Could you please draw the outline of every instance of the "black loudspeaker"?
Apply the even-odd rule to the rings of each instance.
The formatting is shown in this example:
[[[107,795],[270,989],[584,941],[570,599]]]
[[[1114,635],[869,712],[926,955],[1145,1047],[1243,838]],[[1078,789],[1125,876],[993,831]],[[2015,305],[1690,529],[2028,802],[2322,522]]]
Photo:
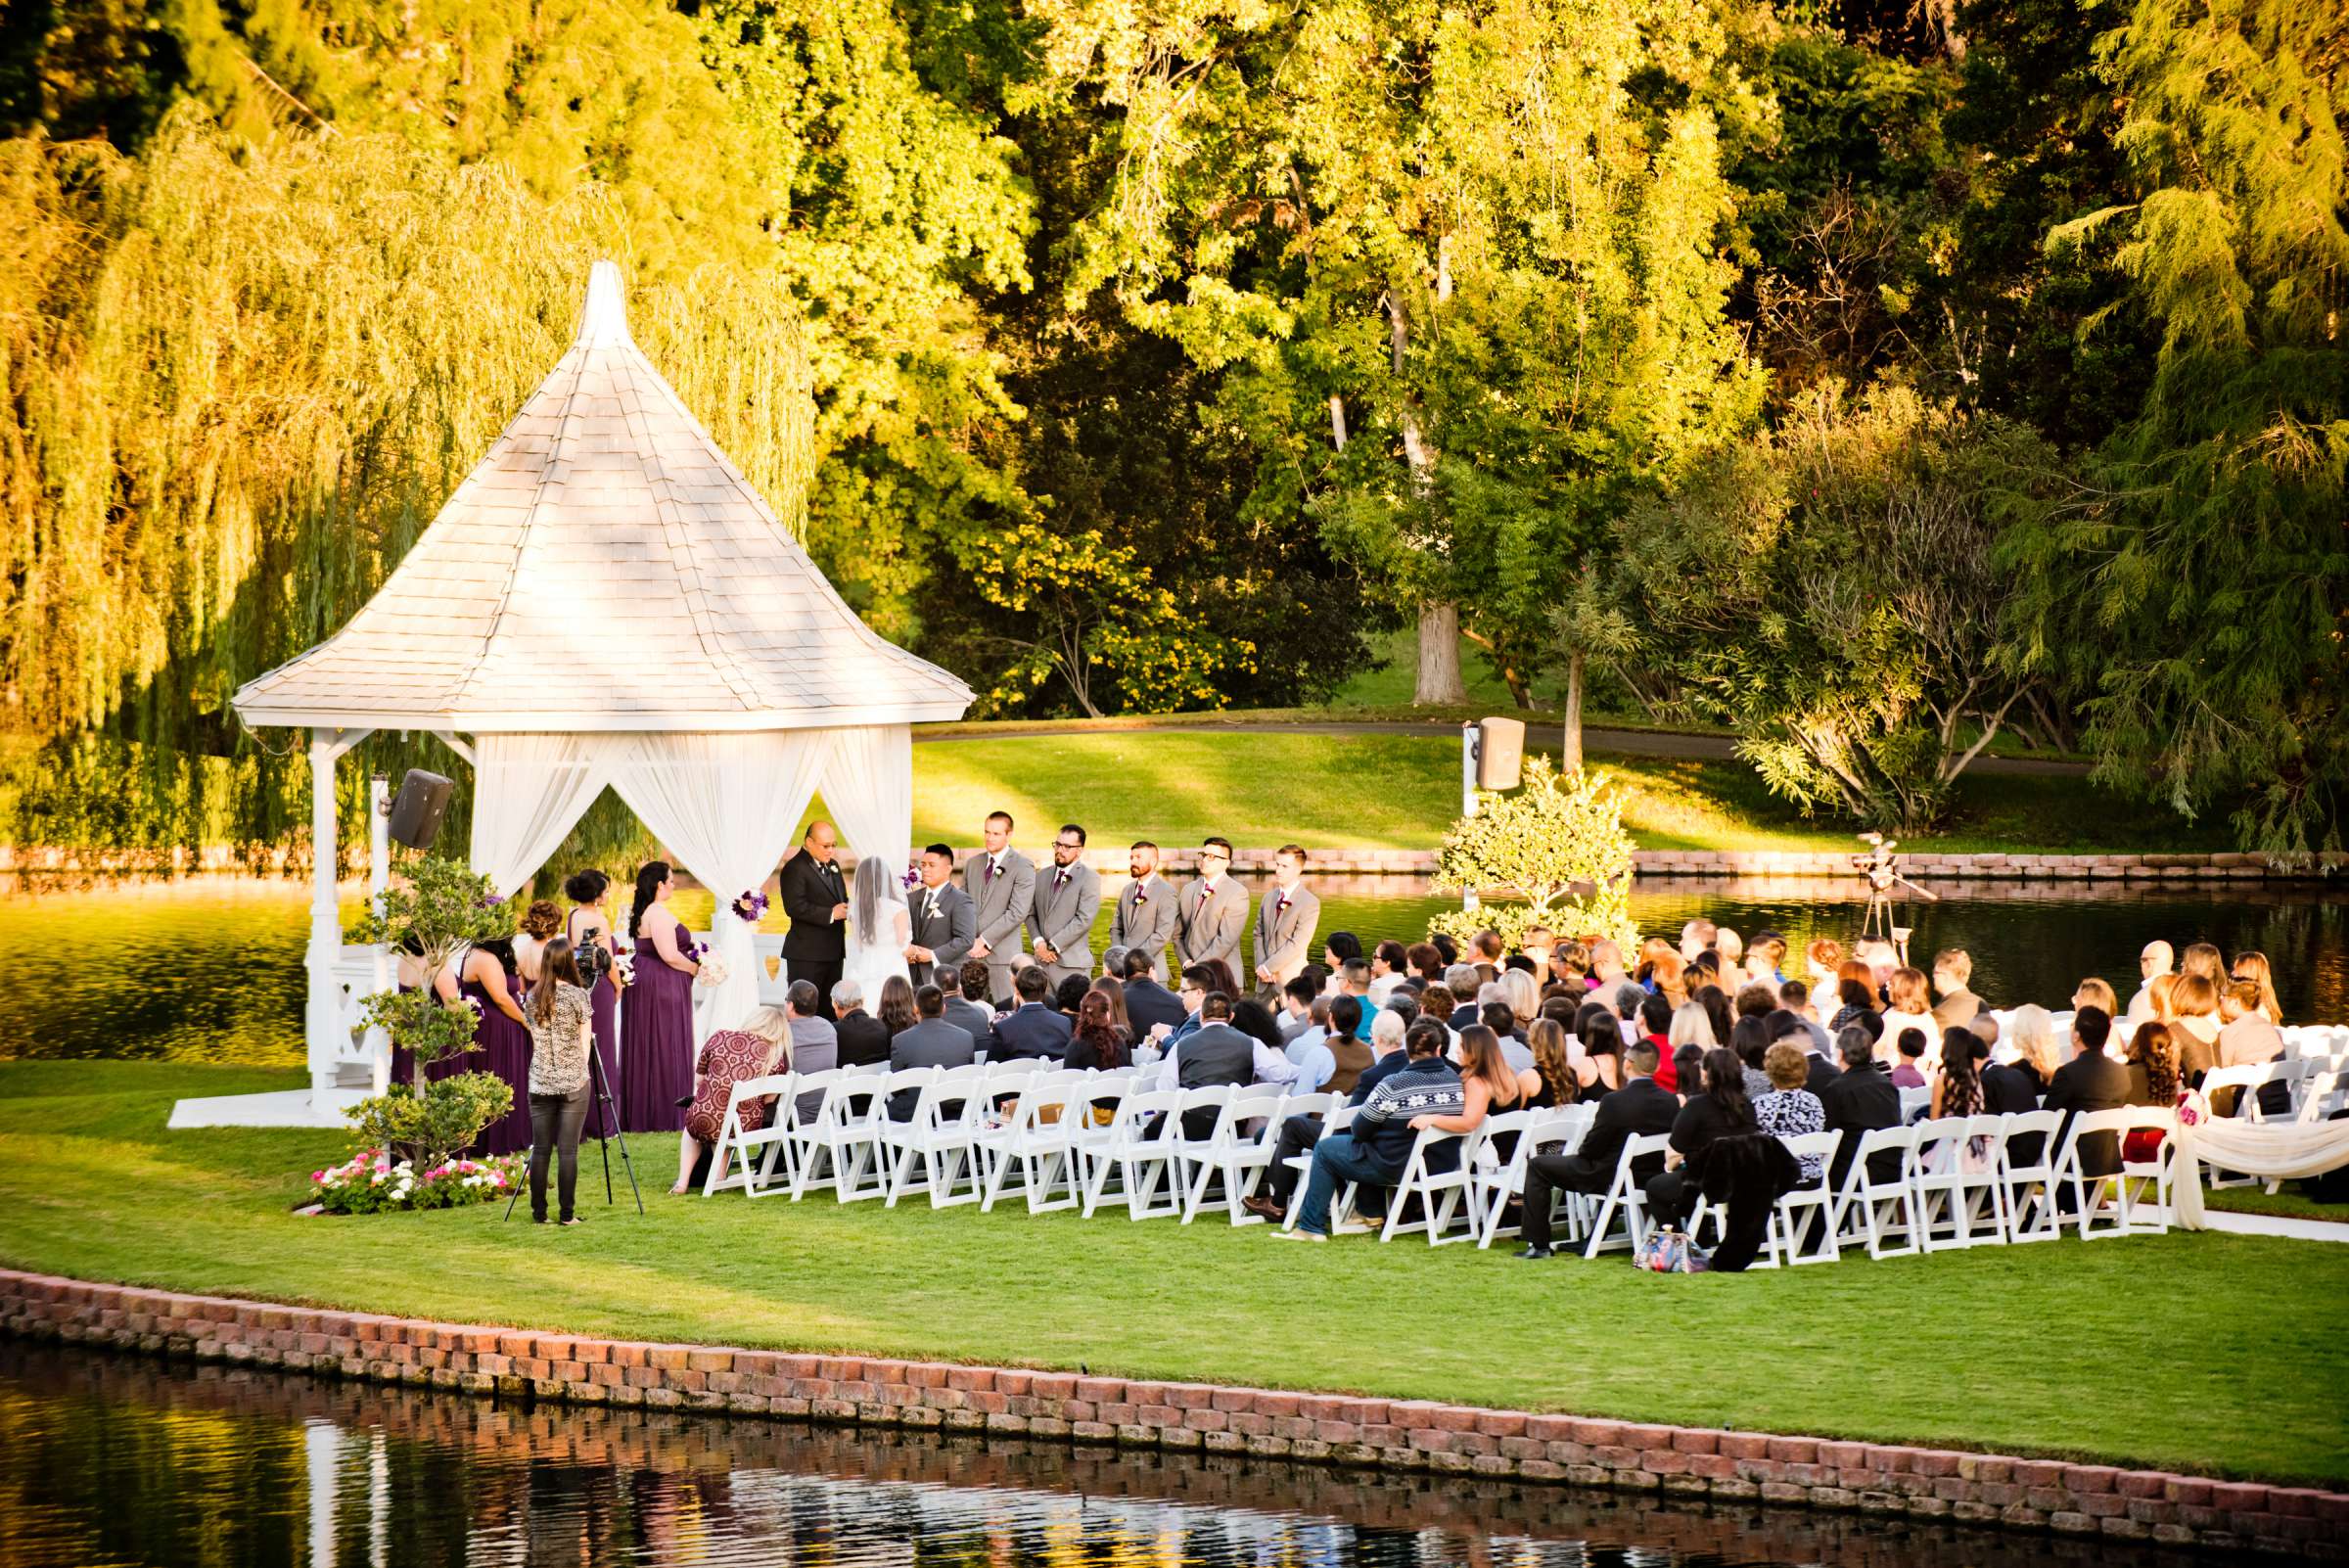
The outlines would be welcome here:
[[[429,850],[437,838],[454,785],[450,779],[422,769],[409,769],[390,809],[389,837],[395,842],[418,851]]]

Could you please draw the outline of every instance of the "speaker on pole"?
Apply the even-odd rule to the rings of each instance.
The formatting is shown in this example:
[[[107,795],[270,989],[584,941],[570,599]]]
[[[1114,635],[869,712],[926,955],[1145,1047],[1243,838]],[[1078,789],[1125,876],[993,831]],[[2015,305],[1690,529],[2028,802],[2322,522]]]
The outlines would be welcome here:
[[[419,851],[428,850],[437,838],[454,785],[449,778],[421,769],[410,769],[390,808],[389,835],[396,843]]]
[[[1478,788],[1490,791],[1512,790],[1521,784],[1525,730],[1524,721],[1505,717],[1485,717],[1478,726],[1479,742],[1476,756]]]

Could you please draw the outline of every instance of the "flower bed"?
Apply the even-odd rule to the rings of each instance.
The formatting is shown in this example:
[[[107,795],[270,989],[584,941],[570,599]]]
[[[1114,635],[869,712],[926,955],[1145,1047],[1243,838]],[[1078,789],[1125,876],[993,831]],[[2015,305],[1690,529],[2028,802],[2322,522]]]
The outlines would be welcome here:
[[[527,1159],[519,1154],[483,1160],[453,1159],[417,1174],[408,1160],[393,1162],[384,1150],[368,1148],[345,1164],[315,1172],[308,1205],[317,1213],[346,1215],[460,1207],[505,1197],[524,1179]]]

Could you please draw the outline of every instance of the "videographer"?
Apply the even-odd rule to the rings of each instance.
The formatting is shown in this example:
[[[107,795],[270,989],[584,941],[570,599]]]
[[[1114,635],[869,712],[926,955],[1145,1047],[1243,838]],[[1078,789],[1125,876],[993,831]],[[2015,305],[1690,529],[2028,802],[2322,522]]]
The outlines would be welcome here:
[[[547,1221],[546,1176],[550,1156],[560,1154],[559,1196],[561,1224],[577,1224],[575,1207],[578,1142],[590,1101],[591,1006],[570,940],[559,936],[548,942],[541,955],[541,979],[530,994],[526,1021],[532,1042],[529,1081],[531,1134],[530,1176],[533,1222]]]

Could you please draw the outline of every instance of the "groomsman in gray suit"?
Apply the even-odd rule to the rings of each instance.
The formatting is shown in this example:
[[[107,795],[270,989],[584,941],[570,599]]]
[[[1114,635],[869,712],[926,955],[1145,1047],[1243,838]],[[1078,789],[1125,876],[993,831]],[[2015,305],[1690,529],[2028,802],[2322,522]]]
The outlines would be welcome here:
[[[1253,934],[1254,972],[1260,994],[1276,999],[1286,983],[1300,974],[1310,960],[1319,908],[1317,896],[1301,884],[1307,856],[1301,847],[1290,844],[1275,853],[1276,886],[1263,894]]]
[[[1122,946],[1145,953],[1150,963],[1152,977],[1161,987],[1168,981],[1166,946],[1175,934],[1178,900],[1174,887],[1158,875],[1158,846],[1145,840],[1131,846],[1129,863],[1130,881],[1119,894],[1109,940],[1112,947]]]
[[[983,829],[984,849],[963,866],[964,890],[974,904],[978,933],[969,954],[986,962],[989,972],[989,1000],[1007,1005],[1013,995],[1011,960],[1021,952],[1021,932],[1033,909],[1036,879],[1034,863],[1008,845],[1014,824],[1009,813],[998,811],[989,814]]]
[[[1101,901],[1098,874],[1082,860],[1087,838],[1082,825],[1065,824],[1056,837],[1051,870],[1037,874],[1033,910],[1028,924],[1032,951],[1055,987],[1068,976],[1089,977],[1091,969],[1089,935]]]
[[[1228,841],[1220,837],[1208,837],[1198,854],[1200,876],[1182,890],[1178,905],[1176,947],[1182,970],[1219,959],[1227,964],[1236,982],[1242,973],[1239,948],[1248,914],[1248,899],[1245,890],[1228,874],[1232,852]]]
[[[958,971],[977,938],[976,910],[969,897],[952,883],[953,852],[946,844],[932,844],[923,849],[919,865],[920,883],[909,899],[909,945],[905,951],[913,987],[935,984],[939,970]]]

